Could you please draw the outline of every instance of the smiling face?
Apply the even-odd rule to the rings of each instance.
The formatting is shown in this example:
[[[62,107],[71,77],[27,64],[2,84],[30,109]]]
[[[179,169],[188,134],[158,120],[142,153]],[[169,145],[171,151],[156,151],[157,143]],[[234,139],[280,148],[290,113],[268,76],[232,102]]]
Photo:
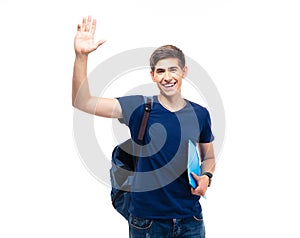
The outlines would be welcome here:
[[[171,97],[174,95],[180,94],[181,92],[181,87],[183,78],[186,76],[187,72],[187,68],[185,65],[182,69],[179,64],[179,60],[176,58],[168,58],[160,60],[159,60],[155,66],[153,71],[150,72],[152,79],[157,85],[159,89],[161,94],[166,97]]]

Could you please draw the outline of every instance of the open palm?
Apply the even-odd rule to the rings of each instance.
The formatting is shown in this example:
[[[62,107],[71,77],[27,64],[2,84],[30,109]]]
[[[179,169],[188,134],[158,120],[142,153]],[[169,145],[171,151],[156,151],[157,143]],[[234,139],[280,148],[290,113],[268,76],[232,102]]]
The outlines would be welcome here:
[[[101,40],[97,42],[94,42],[94,36],[96,28],[96,19],[92,20],[91,16],[90,15],[86,21],[86,18],[83,18],[82,25],[78,24],[77,31],[77,33],[74,40],[74,45],[75,53],[78,54],[88,54],[96,49],[106,41],[102,40]]]

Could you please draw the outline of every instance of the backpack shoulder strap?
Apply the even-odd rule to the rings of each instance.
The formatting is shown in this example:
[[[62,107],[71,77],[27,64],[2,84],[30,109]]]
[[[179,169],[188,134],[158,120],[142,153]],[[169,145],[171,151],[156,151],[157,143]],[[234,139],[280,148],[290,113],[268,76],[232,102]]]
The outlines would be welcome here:
[[[149,114],[152,108],[152,97],[147,97],[146,103],[144,107],[144,112],[141,124],[139,131],[138,138],[138,144],[142,144],[145,132],[146,126],[147,126],[147,122],[149,117]]]

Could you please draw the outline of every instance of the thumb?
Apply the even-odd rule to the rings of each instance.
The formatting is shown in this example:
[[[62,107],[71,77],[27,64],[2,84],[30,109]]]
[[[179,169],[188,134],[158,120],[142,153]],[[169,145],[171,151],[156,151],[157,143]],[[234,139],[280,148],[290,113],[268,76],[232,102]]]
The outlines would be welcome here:
[[[97,42],[96,45],[97,48],[106,42],[106,40],[101,40]]]
[[[199,176],[197,175],[193,172],[191,172],[192,175],[194,179],[198,179]]]

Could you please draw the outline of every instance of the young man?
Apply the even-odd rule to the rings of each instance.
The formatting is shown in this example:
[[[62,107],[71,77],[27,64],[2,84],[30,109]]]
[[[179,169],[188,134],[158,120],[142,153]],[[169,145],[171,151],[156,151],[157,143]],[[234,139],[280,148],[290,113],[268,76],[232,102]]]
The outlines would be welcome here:
[[[145,147],[139,160],[136,170],[139,174],[135,177],[130,208],[129,227],[130,237],[135,238],[149,237],[153,238],[160,237],[182,237],[205,238],[205,231],[201,206],[199,202],[200,196],[204,196],[215,168],[214,152],[212,143],[213,139],[209,113],[204,107],[183,98],[181,94],[181,85],[188,71],[182,51],[173,45],[166,45],[155,50],[151,56],[150,61],[151,70],[150,75],[153,81],[159,87],[159,95],[153,96],[153,103],[147,125],[147,129],[144,138]],[[111,99],[95,97],[90,95],[87,77],[87,66],[88,54],[97,49],[104,41],[94,42],[94,35],[96,28],[96,21],[89,17],[83,19],[82,24],[78,26],[74,46],[76,55],[74,64],[72,98],[73,106],[81,110],[98,116],[121,119],[129,127],[132,138],[136,141],[141,119],[143,114],[144,96],[129,96]],[[186,170],[188,145],[189,140],[194,142],[199,150],[202,162],[202,176],[193,175],[198,184],[194,190],[189,184]]]

